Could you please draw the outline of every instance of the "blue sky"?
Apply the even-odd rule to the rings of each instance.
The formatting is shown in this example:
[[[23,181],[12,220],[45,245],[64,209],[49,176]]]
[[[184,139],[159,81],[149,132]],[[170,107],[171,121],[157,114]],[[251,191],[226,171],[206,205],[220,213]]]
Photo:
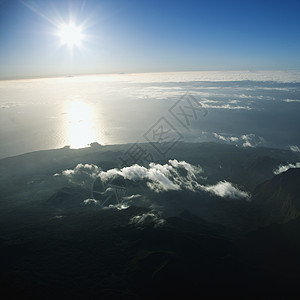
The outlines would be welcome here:
[[[143,72],[168,71],[225,70],[273,70],[300,69],[300,34],[299,1],[255,1],[167,1],[116,0],[104,1],[87,0],[75,1],[0,0],[0,78],[30,76],[42,76],[87,73]],[[72,50],[66,45],[60,45],[60,40],[57,35],[59,23],[68,23],[71,18],[76,25],[82,25],[83,40],[80,47],[74,46]]]

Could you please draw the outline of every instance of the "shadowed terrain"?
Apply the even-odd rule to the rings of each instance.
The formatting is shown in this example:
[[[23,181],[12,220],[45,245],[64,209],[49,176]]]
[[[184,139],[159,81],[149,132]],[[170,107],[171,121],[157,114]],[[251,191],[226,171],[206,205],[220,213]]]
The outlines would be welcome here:
[[[89,298],[122,299],[162,299],[179,296],[191,297],[224,296],[249,298],[258,297],[273,297],[277,298],[296,295],[299,276],[300,261],[298,256],[300,244],[299,235],[300,226],[299,211],[299,169],[291,169],[277,175],[272,172],[280,165],[297,162],[297,156],[290,151],[261,148],[240,148],[233,146],[209,143],[197,144],[180,143],[164,158],[159,161],[160,166],[165,166],[169,159],[178,159],[202,167],[200,180],[201,186],[212,186],[222,179],[249,193],[250,199],[232,198],[211,193],[204,190],[188,190],[183,187],[179,190],[153,191],[147,185],[147,177],[139,181],[125,180],[127,196],[136,195],[123,208],[116,206],[104,207],[96,202],[84,202],[91,198],[95,180],[90,180],[85,172],[71,181],[63,175],[63,170],[74,169],[78,163],[93,164],[104,172],[120,167],[119,157],[127,151],[126,145],[118,146],[99,146],[80,150],[62,149],[37,152],[0,160],[1,180],[0,247],[1,255],[1,292],[13,299],[27,297],[33,299],[83,299]],[[180,176],[186,176],[182,169]]]

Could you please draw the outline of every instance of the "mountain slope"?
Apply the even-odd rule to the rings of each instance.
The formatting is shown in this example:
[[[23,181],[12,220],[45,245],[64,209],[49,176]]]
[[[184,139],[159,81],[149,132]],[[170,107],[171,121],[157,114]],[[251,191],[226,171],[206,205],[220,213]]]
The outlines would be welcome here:
[[[262,212],[261,220],[263,224],[270,224],[276,222],[286,222],[293,219],[297,218],[300,214],[300,169],[289,169],[287,171],[275,176],[270,180],[266,181],[258,186],[253,193],[253,199],[255,204],[259,206]]]

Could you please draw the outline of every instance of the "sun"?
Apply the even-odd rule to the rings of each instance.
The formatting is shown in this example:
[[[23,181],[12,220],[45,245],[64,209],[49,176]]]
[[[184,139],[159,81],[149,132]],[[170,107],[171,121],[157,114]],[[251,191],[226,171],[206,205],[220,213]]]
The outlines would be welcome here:
[[[62,45],[66,45],[72,48],[75,46],[80,46],[82,42],[83,38],[82,30],[81,27],[72,22],[68,23],[70,24],[63,24],[59,26],[58,35],[60,38],[61,43]]]

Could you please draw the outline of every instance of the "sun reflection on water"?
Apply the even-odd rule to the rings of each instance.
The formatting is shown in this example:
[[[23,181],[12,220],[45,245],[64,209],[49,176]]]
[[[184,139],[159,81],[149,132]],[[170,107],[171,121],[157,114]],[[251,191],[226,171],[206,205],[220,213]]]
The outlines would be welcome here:
[[[68,144],[72,148],[76,149],[85,147],[89,145],[90,143],[98,141],[99,139],[95,121],[95,114],[93,110],[92,106],[82,101],[76,100],[68,104],[67,110],[68,112],[67,133],[68,139]]]

